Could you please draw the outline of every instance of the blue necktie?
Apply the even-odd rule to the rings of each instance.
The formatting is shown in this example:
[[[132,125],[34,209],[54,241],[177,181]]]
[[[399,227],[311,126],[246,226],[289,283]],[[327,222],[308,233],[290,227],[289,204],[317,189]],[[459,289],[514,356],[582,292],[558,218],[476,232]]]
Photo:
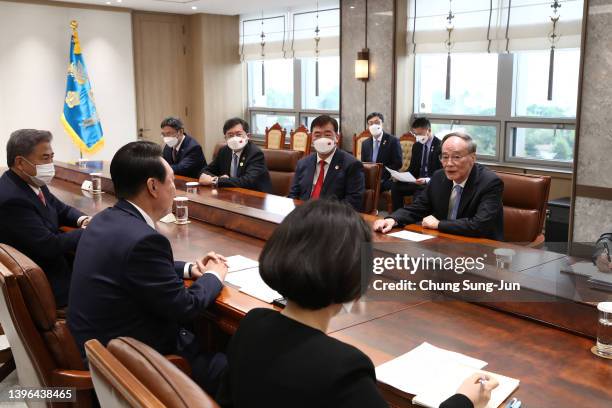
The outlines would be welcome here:
[[[238,155],[235,153],[232,154],[232,159],[230,171],[230,177],[234,178],[237,177],[238,169]]]
[[[374,144],[372,158],[372,162],[376,163],[379,150],[379,146],[380,142],[379,140],[374,139]]]
[[[462,192],[463,188],[459,185],[455,185],[451,194],[450,203],[450,210],[449,217],[447,217],[451,220],[455,220],[457,217],[458,210],[460,202]]]
[[[423,153],[419,177],[423,178],[424,177],[428,177],[427,165],[428,163],[428,149],[427,145],[423,145]]]

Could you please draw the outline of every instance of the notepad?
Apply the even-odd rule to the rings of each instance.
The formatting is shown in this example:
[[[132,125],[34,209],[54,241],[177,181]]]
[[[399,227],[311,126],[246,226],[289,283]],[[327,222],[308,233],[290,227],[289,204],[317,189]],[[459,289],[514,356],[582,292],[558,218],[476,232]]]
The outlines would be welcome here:
[[[377,367],[376,374],[378,381],[382,382],[404,392],[415,395],[412,403],[432,408],[437,407],[445,400],[455,394],[457,390],[466,378],[476,372],[487,373],[481,370],[488,363],[462,354],[438,348],[428,343],[424,343],[407,353]],[[496,378],[500,384],[492,393],[492,397],[486,408],[496,408],[519,386],[519,380],[492,373],[487,374]]]
[[[434,238],[434,236],[423,234],[413,232],[411,231],[404,230],[393,233],[387,235],[392,236],[398,238],[415,242],[419,242],[430,239]]]
[[[246,269],[226,274],[226,282],[238,287],[239,291],[263,301],[267,303],[272,303],[274,300],[283,297],[279,293],[268,286],[261,278],[258,267],[254,268]]]
[[[385,167],[390,174],[392,178],[393,178],[398,181],[402,182],[415,183],[416,181],[415,177],[409,172],[399,172],[395,170]]]
[[[230,273],[246,269],[258,268],[259,264],[258,261],[245,257],[241,255],[236,255],[232,256],[226,257],[228,266],[228,273]]]

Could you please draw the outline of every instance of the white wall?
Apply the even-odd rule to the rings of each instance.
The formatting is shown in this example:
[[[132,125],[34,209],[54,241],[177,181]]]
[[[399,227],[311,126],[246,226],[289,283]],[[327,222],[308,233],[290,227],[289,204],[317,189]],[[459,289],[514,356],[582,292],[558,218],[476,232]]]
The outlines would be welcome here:
[[[130,141],[136,140],[137,132],[131,18],[129,12],[107,11],[7,2],[0,3],[0,167],[6,167],[6,143],[11,132],[20,128],[34,128],[50,130],[54,136],[53,146],[57,160],[66,161],[79,159],[79,152],[63,129],[60,120],[63,107],[71,32],[70,21],[74,19],[79,23],[79,36],[105,138],[105,146],[90,158],[100,160],[110,160],[118,148]]]

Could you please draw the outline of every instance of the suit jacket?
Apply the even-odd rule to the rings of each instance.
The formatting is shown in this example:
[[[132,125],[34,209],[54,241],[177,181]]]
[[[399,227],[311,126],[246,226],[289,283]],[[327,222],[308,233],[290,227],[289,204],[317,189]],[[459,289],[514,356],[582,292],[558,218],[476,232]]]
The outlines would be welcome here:
[[[399,170],[402,165],[402,152],[400,143],[398,138],[383,131],[383,134],[376,162],[384,165],[381,177],[381,183],[390,178],[390,174],[385,167],[388,167],[394,170]],[[362,142],[361,151],[361,162],[372,162],[373,148],[373,138],[371,137]]]
[[[361,211],[363,206],[363,197],[365,189],[365,179],[363,169],[363,164],[352,155],[337,147],[330,163],[320,194],[320,198],[334,198],[349,203],[356,211]],[[297,164],[290,191],[288,198],[296,198],[304,201],[310,199],[317,162],[317,152],[299,160]]]
[[[219,178],[218,183],[218,187],[237,187],[269,193],[272,191],[272,187],[268,170],[265,163],[264,155],[261,149],[252,142],[248,141],[243,150],[239,160],[238,177]],[[214,176],[230,175],[232,157],[233,151],[227,146],[223,146],[219,151],[215,159],[207,166],[202,169],[202,173],[204,173]]]
[[[185,134],[183,141],[176,155],[176,161],[173,160],[172,155],[173,148],[165,145],[163,151],[163,157],[170,165],[176,175],[186,176],[187,177],[198,178],[200,174],[200,170],[207,165],[202,149],[198,142],[189,135]]]
[[[429,160],[428,161],[428,170],[431,177],[437,170],[443,168],[439,158],[441,151],[441,140],[434,136],[432,142],[431,147],[428,153]],[[424,145],[415,141],[412,147],[412,155],[408,170],[415,178],[427,177],[420,174]]]
[[[358,349],[331,337],[320,331],[289,318],[275,311],[267,309],[252,309],[241,321],[238,329],[230,341],[227,352],[228,367],[222,378],[216,401],[224,408],[263,407],[277,408],[286,407],[298,408],[325,407],[359,407],[378,408],[389,407],[380,394],[377,386],[374,367],[370,359]],[[471,401],[465,396],[457,394],[441,404],[440,408],[473,408]]]
[[[411,224],[419,221],[431,214],[439,220],[438,230],[442,232],[473,237],[480,237],[503,241],[503,206],[502,202],[503,188],[503,181],[493,172],[476,162],[468,177],[461,197],[456,220],[447,220],[449,201],[453,186],[453,182],[447,178],[443,170],[439,170],[433,174],[429,183],[423,192],[419,195],[411,205],[397,210],[389,217],[394,219],[401,225]]]
[[[11,170],[7,170],[0,179],[0,241],[16,248],[30,258],[41,267],[50,283],[58,308],[66,305],[68,301],[68,293],[72,268],[71,259],[75,251],[82,232],[81,228],[65,233],[59,231],[61,226],[77,227],[77,222],[80,217],[85,215],[80,211],[63,203],[52,194],[45,185],[41,189],[47,203],[46,207],[36,195],[30,186]]]
[[[116,205],[101,212],[93,219],[84,232],[76,254],[69,301],[68,320],[69,327],[84,357],[84,342],[90,339],[97,339],[106,345],[111,339],[121,336],[133,337],[147,344],[163,354],[174,353],[177,349],[177,340],[180,323],[194,320],[215,300],[222,287],[218,278],[210,274],[206,274],[195,281],[191,287],[185,288],[183,281],[184,262],[174,262],[172,250],[168,239],[149,226],[135,207],[125,200],[119,200]]]

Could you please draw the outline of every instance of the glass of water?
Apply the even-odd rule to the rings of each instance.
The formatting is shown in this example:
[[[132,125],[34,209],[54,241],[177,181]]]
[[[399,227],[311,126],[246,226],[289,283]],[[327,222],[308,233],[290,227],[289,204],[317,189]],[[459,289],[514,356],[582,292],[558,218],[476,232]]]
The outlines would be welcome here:
[[[198,193],[198,189],[199,183],[197,182],[187,182],[186,185],[186,191],[187,193],[196,194]]]
[[[100,194],[101,192],[101,188],[102,174],[100,173],[91,173],[92,191],[95,194]]]
[[[175,215],[177,224],[184,224],[188,223],[188,197],[175,197],[174,201],[175,203]]]
[[[598,324],[596,348],[595,353],[600,356],[612,359],[612,302],[602,302],[598,304]]]

